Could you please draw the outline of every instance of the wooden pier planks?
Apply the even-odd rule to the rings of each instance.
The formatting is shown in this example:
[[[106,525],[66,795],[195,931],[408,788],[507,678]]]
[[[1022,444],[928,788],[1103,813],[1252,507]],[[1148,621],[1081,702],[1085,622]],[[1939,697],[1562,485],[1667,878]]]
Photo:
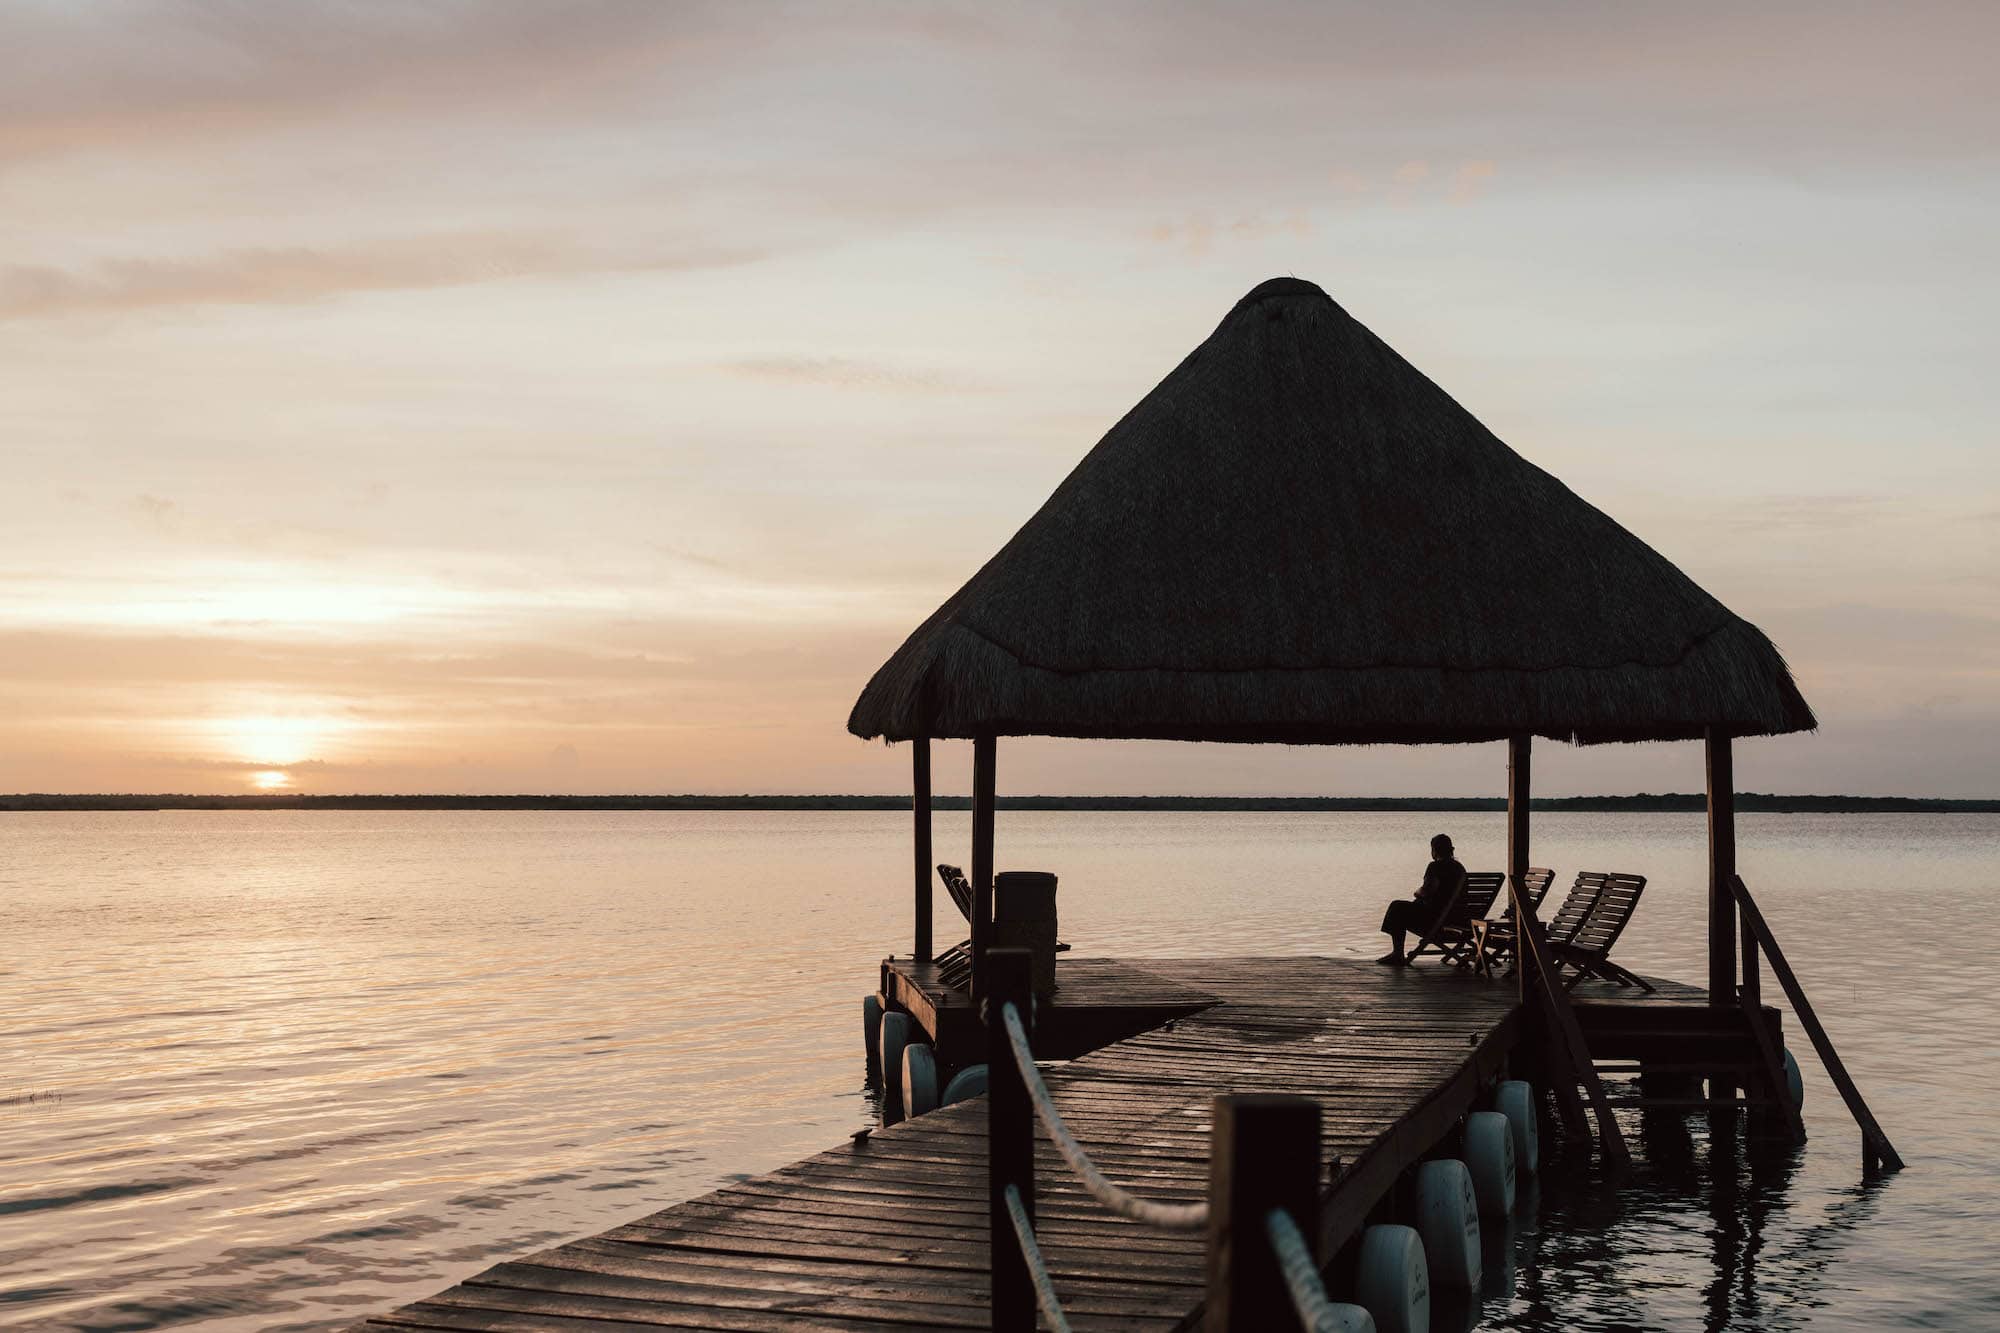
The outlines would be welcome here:
[[[1149,962],[1135,963],[1106,959],[1062,957],[1058,962],[1058,993],[1040,1008],[1034,1045],[1040,1059],[1070,1059],[1215,1004],[1219,996],[1164,975]],[[954,1066],[983,1060],[986,1034],[968,994],[943,984],[937,964],[894,958],[884,964],[884,992],[888,1003],[906,1009],[929,1037],[943,1062]]]
[[[631,1330],[635,1326],[713,1330],[979,1328],[988,1326],[985,1104],[979,1100],[927,1115],[592,1237],[501,1264],[448,1291],[367,1321],[361,1328]],[[1053,1096],[1071,1128],[1112,1179],[1153,1198],[1195,1200],[1206,1191],[1212,1097],[1221,1092],[1300,1092],[1322,1102],[1326,1153],[1341,1160],[1322,1230],[1322,1246],[1336,1245],[1388,1185],[1461,1116],[1514,1040],[1516,991],[1439,967],[1395,971],[1349,960],[1249,958],[1144,962],[1144,994],[1201,993],[1213,1006],[1045,1072]],[[1162,1232],[1112,1217],[1085,1194],[1045,1139],[1037,1138],[1037,1230],[1075,1328],[1174,1329],[1198,1313],[1203,1296],[1202,1235]],[[1106,997],[1135,994],[1108,964],[1063,960],[1064,973],[1100,970]]]

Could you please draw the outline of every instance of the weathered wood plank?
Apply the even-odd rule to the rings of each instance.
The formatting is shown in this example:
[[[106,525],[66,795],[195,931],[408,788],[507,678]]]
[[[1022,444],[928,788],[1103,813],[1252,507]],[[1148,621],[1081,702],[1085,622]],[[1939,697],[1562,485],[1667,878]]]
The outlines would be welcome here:
[[[1312,1097],[1322,1110],[1322,1150],[1344,1164],[1322,1210],[1321,1253],[1341,1243],[1398,1175],[1446,1133],[1495,1075],[1521,1032],[1516,988],[1440,966],[1393,972],[1358,962],[1305,957],[1147,960],[1142,964],[1063,958],[1057,1002],[1038,1011],[1036,1049],[1052,1017],[1068,1006],[1079,1033],[1109,1021],[1148,1028],[1043,1073],[1060,1113],[1110,1178],[1149,1198],[1182,1203],[1207,1197],[1213,1097],[1222,1092],[1286,1092]],[[920,1117],[585,1239],[503,1263],[438,1296],[377,1317],[367,1327],[572,1332],[621,1328],[894,1330],[986,1327],[991,1300],[986,1106],[979,1100]],[[1077,1329],[1183,1327],[1204,1300],[1203,1237],[1159,1230],[1111,1216],[1085,1191],[1038,1130],[1034,1147],[1037,1237]],[[891,996],[920,1001],[933,1020],[978,1026],[966,998],[937,984],[935,966],[893,959],[888,967]],[[1693,988],[1662,986],[1655,1023],[1707,1003]],[[1619,1032],[1629,997],[1605,997],[1598,1016]],[[1589,984],[1577,991],[1578,1008],[1594,1003]]]

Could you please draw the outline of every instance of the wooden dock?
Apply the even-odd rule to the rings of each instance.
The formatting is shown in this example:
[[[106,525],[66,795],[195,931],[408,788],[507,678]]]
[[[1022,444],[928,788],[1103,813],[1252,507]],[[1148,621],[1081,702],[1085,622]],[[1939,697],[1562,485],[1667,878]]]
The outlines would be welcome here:
[[[1276,1091],[1309,1094],[1324,1106],[1325,1152],[1339,1163],[1322,1217],[1322,1254],[1335,1248],[1400,1174],[1448,1131],[1500,1069],[1521,1031],[1516,989],[1434,965],[1396,971],[1361,962],[1320,958],[1239,958],[1115,964],[1064,959],[1060,974],[1073,1007],[1092,985],[1104,996],[1201,1007],[1045,1073],[1058,1108],[1092,1155],[1118,1182],[1160,1200],[1199,1200],[1207,1189],[1211,1100],[1222,1092]],[[501,1264],[441,1294],[364,1322],[364,1329],[605,1330],[634,1326],[719,1330],[978,1328],[989,1326],[985,1104],[981,1099],[946,1108],[592,1237]],[[1044,1140],[1038,1144],[1038,1229],[1059,1290],[1077,1328],[1177,1328],[1198,1317],[1204,1294],[1201,1236],[1156,1230],[1112,1217],[1087,1196]]]

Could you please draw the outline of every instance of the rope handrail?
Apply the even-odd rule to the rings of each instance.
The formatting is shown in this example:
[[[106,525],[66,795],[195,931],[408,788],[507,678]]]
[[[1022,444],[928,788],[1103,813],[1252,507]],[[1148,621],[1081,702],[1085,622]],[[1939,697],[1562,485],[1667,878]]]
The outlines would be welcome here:
[[[1012,1003],[1006,1003],[1001,1014],[1013,1054],[1037,1114],[1059,1152],[1090,1193],[1108,1209],[1128,1219],[1166,1229],[1197,1230],[1207,1226],[1210,1205],[1205,1201],[1183,1204],[1170,1204],[1140,1198],[1107,1179],[1063,1122],[1040,1075],[1018,1011]]]
[[[1038,1306],[1054,1333],[1071,1333],[1071,1329],[1038,1245],[1032,1223],[1028,1217],[1018,1189],[1009,1184],[1005,1191],[1006,1206],[1034,1287]]]
[[[1265,1227],[1285,1281],[1292,1305],[1304,1329],[1311,1333],[1343,1333],[1353,1325],[1333,1310],[1316,1265],[1302,1235],[1290,1214],[1281,1208],[1274,1208],[1265,1217]]]

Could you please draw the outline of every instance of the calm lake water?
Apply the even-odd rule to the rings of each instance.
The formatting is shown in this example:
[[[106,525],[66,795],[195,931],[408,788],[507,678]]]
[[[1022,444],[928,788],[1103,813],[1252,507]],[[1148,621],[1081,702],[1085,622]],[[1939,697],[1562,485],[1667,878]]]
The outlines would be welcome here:
[[[909,948],[908,817],[892,814],[174,812],[0,816],[0,1326],[88,1329],[327,1329],[428,1293],[511,1255],[597,1231],[833,1144],[875,1114],[862,1089],[858,1005],[882,953]],[[1513,1295],[1485,1303],[1482,1326],[1523,1330],[2000,1328],[2000,956],[1981,910],[2000,869],[2000,816],[1745,816],[1741,868],[1909,1170],[1864,1185],[1856,1130],[1789,1020],[1806,1072],[1809,1146],[1796,1157],[1753,1162],[1694,1118],[1627,1116],[1639,1174],[1620,1191],[1543,1188],[1538,1220],[1516,1237]],[[1002,813],[997,864],[1059,873],[1063,934],[1083,955],[1378,954],[1380,901],[1416,885],[1432,832],[1451,831],[1469,869],[1503,865],[1501,815]],[[1646,873],[1652,884],[1618,953],[1637,970],[1701,982],[1704,829],[1699,815],[1537,815],[1537,864]],[[970,825],[963,814],[938,816],[939,859],[962,858]]]

